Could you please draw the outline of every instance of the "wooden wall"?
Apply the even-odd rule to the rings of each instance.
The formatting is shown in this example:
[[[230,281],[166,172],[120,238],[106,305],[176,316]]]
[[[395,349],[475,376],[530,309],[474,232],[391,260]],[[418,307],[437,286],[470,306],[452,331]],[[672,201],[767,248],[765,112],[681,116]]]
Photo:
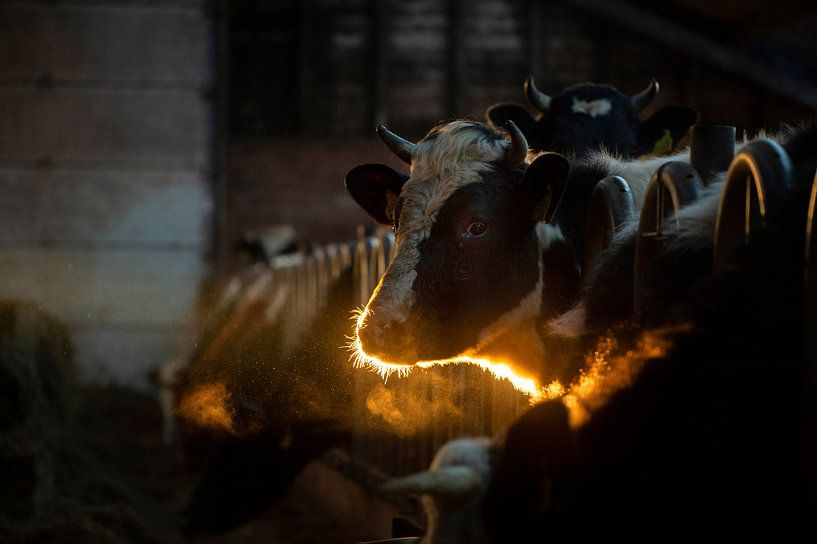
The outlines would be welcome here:
[[[144,388],[146,371],[171,356],[185,353],[190,341],[190,319],[209,244],[212,202],[208,181],[211,162],[211,107],[204,92],[211,84],[210,67],[211,25],[199,0],[4,1],[0,6],[0,296],[31,300],[68,322],[75,337],[81,376],[88,382],[114,381]]]

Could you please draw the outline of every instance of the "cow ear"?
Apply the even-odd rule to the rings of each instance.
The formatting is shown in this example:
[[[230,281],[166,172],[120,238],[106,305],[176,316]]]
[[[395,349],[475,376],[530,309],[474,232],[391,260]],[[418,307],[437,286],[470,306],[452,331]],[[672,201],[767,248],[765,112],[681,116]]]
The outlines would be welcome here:
[[[553,217],[567,185],[570,164],[566,158],[556,153],[548,152],[537,157],[528,168],[523,181],[523,189],[526,193],[526,197],[534,206],[532,210],[532,220],[549,222]]]
[[[526,137],[530,138],[535,131],[535,119],[525,107],[520,104],[513,102],[502,102],[491,105],[487,108],[485,116],[489,124],[496,128],[504,130],[507,126],[507,121],[513,121]]]
[[[385,225],[393,224],[393,212],[397,199],[404,184],[409,176],[396,171],[388,166],[380,164],[364,164],[354,168],[345,176],[345,186],[356,202],[378,223]]]
[[[698,121],[699,116],[697,110],[683,106],[669,106],[660,109],[640,124],[638,154],[665,155],[677,148],[686,135],[690,127]]]

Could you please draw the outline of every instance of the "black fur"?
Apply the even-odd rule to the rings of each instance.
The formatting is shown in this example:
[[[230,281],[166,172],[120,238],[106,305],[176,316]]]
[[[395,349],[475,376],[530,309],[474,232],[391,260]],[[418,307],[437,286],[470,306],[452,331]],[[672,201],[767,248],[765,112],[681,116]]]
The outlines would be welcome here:
[[[413,288],[417,301],[406,326],[412,329],[414,338],[422,339],[421,359],[452,356],[476,344],[479,332],[505,312],[511,310],[537,284],[539,247],[533,214],[536,199],[526,192],[520,181],[505,173],[496,172],[482,183],[465,186],[451,196],[440,211],[429,238],[420,244],[420,258]],[[477,220],[486,222],[488,228],[482,236],[470,237],[467,233],[468,225]]]
[[[506,446],[496,454],[497,465],[485,502],[486,525],[494,542],[547,540],[558,542],[574,541],[578,530],[583,537],[623,538],[634,541],[706,536],[734,541],[772,537],[776,540],[812,542],[817,535],[817,383],[816,360],[803,349],[813,332],[804,328],[803,260],[806,209],[816,166],[815,130],[795,136],[785,145],[797,169],[797,184],[767,215],[767,229],[752,236],[750,245],[740,256],[743,267],[718,276],[683,282],[666,302],[663,322],[691,324],[691,328],[653,332],[672,344],[667,355],[647,362],[634,384],[619,391],[581,427],[566,432],[566,413],[557,401],[535,407],[510,429]],[[618,331],[621,354],[632,348],[641,330]],[[536,462],[531,462],[531,452],[514,446],[513,436],[539,437],[530,443]]]
[[[486,111],[486,117],[493,126],[504,127],[508,120],[514,121],[526,137],[532,149],[536,151],[551,151],[572,155],[580,155],[603,148],[622,157],[631,157],[652,153],[657,142],[669,135],[671,145],[662,151],[667,152],[684,138],[689,128],[697,121],[698,115],[694,109],[680,106],[672,106],[663,108],[641,123],[630,102],[630,98],[609,85],[587,83],[571,86],[552,98],[549,110],[532,116],[525,107],[515,103],[499,103],[492,106]],[[608,114],[594,117],[573,111],[573,99],[590,102],[602,99],[609,100],[612,105]]]

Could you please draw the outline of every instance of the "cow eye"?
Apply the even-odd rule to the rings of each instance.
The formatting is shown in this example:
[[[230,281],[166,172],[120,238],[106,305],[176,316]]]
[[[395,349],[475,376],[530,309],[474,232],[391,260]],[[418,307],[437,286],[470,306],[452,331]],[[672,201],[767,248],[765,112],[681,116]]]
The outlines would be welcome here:
[[[482,235],[486,232],[487,228],[487,223],[477,221],[470,224],[466,231],[467,235],[471,237],[478,237]]]
[[[396,233],[399,227],[399,217],[402,210],[403,204],[402,200],[398,199],[396,204],[392,213],[393,221],[392,230]]]

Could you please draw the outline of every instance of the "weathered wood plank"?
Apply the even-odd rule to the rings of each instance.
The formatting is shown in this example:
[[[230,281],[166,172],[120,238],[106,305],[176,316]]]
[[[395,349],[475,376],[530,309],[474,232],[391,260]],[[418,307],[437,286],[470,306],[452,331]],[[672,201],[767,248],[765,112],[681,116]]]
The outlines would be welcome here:
[[[134,243],[142,246],[174,244],[202,249],[209,243],[210,214],[212,209],[210,190],[200,174],[193,172],[149,172],[143,173],[108,171],[0,169],[0,242],[19,242],[56,243],[70,241],[101,245]]]
[[[135,85],[144,85],[150,82],[170,82],[188,87],[205,85],[208,79],[207,46],[208,22],[203,11],[186,9],[168,10],[147,9],[136,7],[75,6],[51,6],[41,5],[0,5],[0,67],[0,81],[35,81],[46,73],[59,85],[61,80],[90,80],[96,82],[128,82]]]
[[[200,255],[196,252],[118,251],[92,251],[44,250],[40,248],[0,247],[0,296],[33,301],[63,319],[73,322],[94,324],[123,323],[170,326],[186,322],[193,310],[198,284],[204,272],[204,266]]]
[[[206,8],[208,0],[48,0],[48,3],[41,0],[3,0],[5,4],[20,6],[40,6],[45,5],[48,7],[63,6],[120,7],[138,7],[146,9],[162,10],[165,9],[185,9],[202,10]]]
[[[204,167],[207,152],[208,116],[207,104],[198,93],[183,91],[154,91],[20,88],[0,88],[0,162],[16,164],[33,161],[73,164],[105,164],[120,168],[151,167],[158,169]]]

